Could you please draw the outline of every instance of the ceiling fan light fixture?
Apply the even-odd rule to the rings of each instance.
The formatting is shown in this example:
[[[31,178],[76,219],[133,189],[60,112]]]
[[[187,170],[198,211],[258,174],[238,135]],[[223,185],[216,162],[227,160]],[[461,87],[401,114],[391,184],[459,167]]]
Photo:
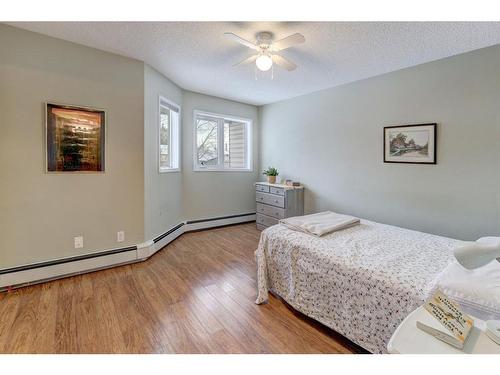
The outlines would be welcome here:
[[[256,43],[247,40],[231,32],[227,32],[223,34],[230,39],[251,49],[257,51],[257,53],[232,66],[256,62],[255,73],[257,69],[264,72],[269,71],[275,64],[289,71],[294,71],[297,67],[295,64],[279,54],[278,52],[305,42],[305,38],[301,33],[296,33],[276,41],[273,40],[273,34],[269,32],[259,32],[256,36]],[[271,80],[273,76],[271,73]]]
[[[273,62],[271,56],[267,54],[260,54],[257,58],[255,62],[258,69],[262,71],[268,71],[272,66]]]

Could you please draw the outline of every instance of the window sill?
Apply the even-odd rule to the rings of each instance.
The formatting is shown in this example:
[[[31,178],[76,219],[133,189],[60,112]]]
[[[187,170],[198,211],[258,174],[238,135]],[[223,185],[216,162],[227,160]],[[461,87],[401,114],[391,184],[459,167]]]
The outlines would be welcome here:
[[[166,173],[179,172],[182,170],[179,168],[170,168],[166,169],[160,169],[159,172],[161,174]]]
[[[241,169],[231,168],[233,169],[227,168],[223,168],[225,169],[219,168],[199,168],[195,167],[194,169],[193,167],[193,172],[253,172],[253,169]]]

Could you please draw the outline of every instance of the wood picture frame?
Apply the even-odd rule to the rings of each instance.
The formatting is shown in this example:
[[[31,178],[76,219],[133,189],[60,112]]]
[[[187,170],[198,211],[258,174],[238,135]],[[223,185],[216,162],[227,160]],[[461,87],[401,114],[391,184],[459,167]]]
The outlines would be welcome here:
[[[82,106],[69,105],[51,102],[45,102],[46,122],[45,126],[46,138],[46,173],[103,173],[105,170],[106,114],[105,110]]]
[[[426,164],[437,164],[437,123],[427,123],[423,124],[402,125],[392,126],[387,126],[383,128],[383,137],[384,163]]]

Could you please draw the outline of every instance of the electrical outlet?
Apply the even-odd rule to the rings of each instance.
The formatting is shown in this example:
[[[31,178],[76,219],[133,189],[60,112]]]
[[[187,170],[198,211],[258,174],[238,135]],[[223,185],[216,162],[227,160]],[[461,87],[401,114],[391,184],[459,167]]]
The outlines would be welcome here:
[[[124,231],[120,231],[118,232],[117,233],[117,242],[124,242],[125,238],[125,236]]]
[[[77,236],[79,237],[74,237],[74,249],[83,248],[83,236]]]

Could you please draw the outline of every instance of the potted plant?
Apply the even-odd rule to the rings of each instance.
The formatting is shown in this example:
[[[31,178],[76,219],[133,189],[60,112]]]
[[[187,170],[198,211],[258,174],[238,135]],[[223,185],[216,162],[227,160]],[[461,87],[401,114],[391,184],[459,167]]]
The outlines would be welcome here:
[[[276,183],[276,176],[280,175],[277,169],[273,167],[269,167],[268,169],[263,172],[263,174],[267,176],[268,182],[272,184]]]

